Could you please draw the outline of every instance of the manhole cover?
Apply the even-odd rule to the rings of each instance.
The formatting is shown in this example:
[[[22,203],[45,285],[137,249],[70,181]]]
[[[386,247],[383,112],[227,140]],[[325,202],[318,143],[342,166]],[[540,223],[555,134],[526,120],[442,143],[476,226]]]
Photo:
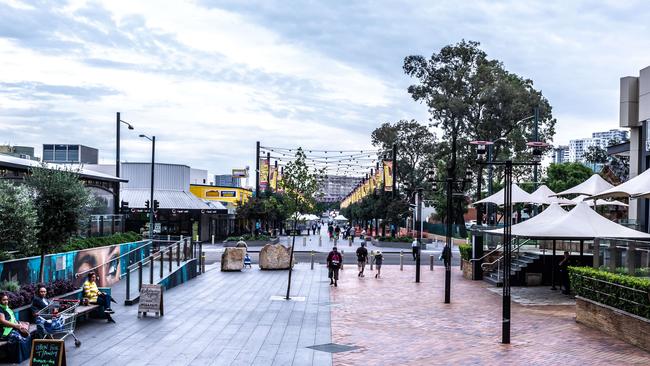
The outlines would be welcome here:
[[[324,352],[335,353],[345,352],[353,350],[360,348],[356,346],[344,345],[340,344],[328,343],[329,344],[316,345],[307,347],[315,350]]]

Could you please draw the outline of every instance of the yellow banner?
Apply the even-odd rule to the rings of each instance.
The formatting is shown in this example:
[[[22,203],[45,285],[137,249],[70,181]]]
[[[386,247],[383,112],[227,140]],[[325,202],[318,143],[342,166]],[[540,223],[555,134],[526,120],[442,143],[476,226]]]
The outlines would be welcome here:
[[[269,163],[270,163],[269,159],[260,159],[260,165],[259,182],[259,186],[262,191],[266,190],[268,185]]]
[[[385,160],[384,162],[383,160],[384,191],[392,191],[393,185],[393,161]]]

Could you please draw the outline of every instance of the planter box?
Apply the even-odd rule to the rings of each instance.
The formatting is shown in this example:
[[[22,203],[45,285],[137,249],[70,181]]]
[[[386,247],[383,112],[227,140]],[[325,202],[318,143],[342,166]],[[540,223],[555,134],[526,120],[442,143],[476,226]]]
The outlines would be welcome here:
[[[280,241],[279,240],[278,238],[273,238],[269,240],[246,241],[245,241],[248,247],[262,247],[267,244],[276,244]],[[223,246],[226,247],[235,247],[238,241],[232,241],[228,242],[225,242]]]
[[[464,279],[473,280],[473,267],[471,262],[463,259],[461,261],[461,267]]]
[[[644,336],[650,334],[650,320],[626,312],[576,295],[576,321],[592,328],[600,330],[610,335],[650,352],[650,337]]]

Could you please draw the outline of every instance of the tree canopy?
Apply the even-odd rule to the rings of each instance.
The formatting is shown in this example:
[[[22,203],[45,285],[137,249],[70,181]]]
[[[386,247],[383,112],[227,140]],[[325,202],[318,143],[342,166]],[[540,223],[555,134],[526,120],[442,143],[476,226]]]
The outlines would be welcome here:
[[[593,171],[589,168],[580,163],[575,162],[573,163],[552,164],[547,168],[545,181],[544,182],[549,188],[555,192],[560,192],[577,185],[583,182],[593,175]]]
[[[17,250],[21,253],[27,255],[32,254],[37,252],[37,236],[39,228],[38,223],[37,213],[27,189],[23,186],[19,186],[0,180],[0,250],[4,251]]]

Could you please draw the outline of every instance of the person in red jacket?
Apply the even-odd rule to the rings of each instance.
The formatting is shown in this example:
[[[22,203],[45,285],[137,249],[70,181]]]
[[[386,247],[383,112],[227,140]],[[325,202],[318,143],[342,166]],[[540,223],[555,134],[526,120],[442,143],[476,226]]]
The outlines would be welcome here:
[[[337,288],[337,283],[339,275],[339,271],[341,268],[343,259],[342,254],[338,252],[337,247],[333,247],[329,253],[327,257],[328,276],[330,279],[330,286],[333,285]]]

